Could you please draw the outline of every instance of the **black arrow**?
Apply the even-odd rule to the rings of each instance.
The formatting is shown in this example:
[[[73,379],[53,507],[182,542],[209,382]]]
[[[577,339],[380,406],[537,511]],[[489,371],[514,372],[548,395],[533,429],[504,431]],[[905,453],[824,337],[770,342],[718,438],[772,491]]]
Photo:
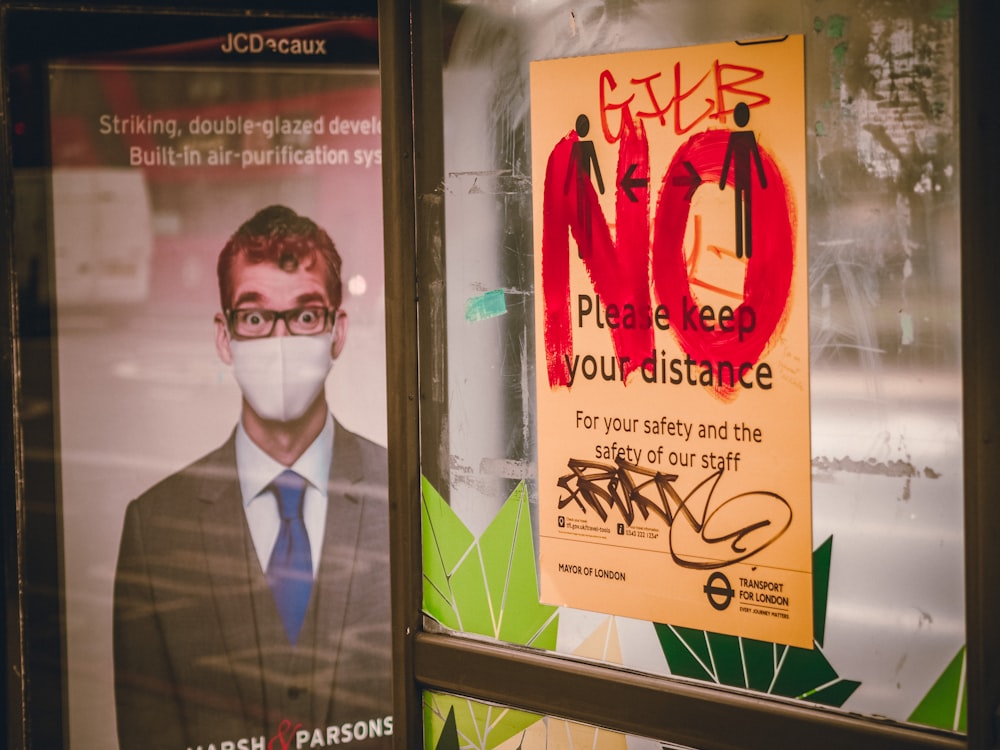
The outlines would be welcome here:
[[[675,176],[671,183],[676,186],[691,186],[685,195],[685,199],[689,203],[698,187],[703,181],[693,165],[688,160],[682,163],[689,175]]]
[[[637,178],[633,176],[634,172],[638,164],[632,163],[628,168],[624,176],[619,184],[624,190],[628,199],[632,202],[638,202],[638,198],[633,191],[633,188],[647,188],[649,182],[648,178]]]

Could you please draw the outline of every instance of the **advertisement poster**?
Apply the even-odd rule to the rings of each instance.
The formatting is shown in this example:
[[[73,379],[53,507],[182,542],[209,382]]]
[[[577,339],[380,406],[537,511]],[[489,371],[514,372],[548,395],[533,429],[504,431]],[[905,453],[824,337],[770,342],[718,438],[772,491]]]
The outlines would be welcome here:
[[[541,589],[544,602],[812,649],[811,512],[803,39],[794,38],[533,62],[531,69],[531,122],[534,199]]]
[[[196,44],[102,61],[62,61],[48,67],[51,171],[38,177],[38,193],[50,196],[55,304],[69,747],[173,750],[355,746],[390,747],[392,730],[379,79],[374,66],[317,65],[336,43],[330,28],[319,25],[275,32],[234,33]],[[23,175],[18,188],[26,200],[32,193],[31,175]]]

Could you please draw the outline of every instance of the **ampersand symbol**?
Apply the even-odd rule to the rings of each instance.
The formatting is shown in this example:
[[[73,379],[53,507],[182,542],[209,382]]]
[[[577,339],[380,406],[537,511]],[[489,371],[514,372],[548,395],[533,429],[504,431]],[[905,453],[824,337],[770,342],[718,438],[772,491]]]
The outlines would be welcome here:
[[[268,743],[267,750],[289,750],[292,746],[292,740],[296,731],[302,727],[302,723],[298,723],[293,726],[290,720],[284,719],[280,722],[277,734],[272,737]],[[276,742],[281,744],[276,746]]]

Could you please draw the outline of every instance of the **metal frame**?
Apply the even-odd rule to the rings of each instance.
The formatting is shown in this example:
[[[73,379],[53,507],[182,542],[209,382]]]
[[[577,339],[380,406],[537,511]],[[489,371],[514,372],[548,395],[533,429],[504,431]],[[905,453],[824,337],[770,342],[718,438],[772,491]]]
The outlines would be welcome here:
[[[0,173],[0,279],[4,279],[0,286],[0,414],[11,417],[0,416],[0,466],[5,468],[0,474],[0,538],[3,548],[4,595],[0,628],[0,640],[3,644],[6,673],[0,685],[0,719],[5,727],[4,738],[8,746],[16,748],[18,738],[23,735],[24,662],[22,649],[21,598],[19,571],[20,529],[17,499],[21,497],[21,466],[18,409],[20,362],[18,347],[16,303],[16,287],[13,269],[13,212],[10,197],[13,191],[11,170],[3,169]],[[4,126],[0,132],[0,153],[11,154],[9,118],[5,116],[0,119]],[[1,111],[6,112],[9,99],[6,65],[0,64],[0,99],[5,105]],[[6,38],[8,25],[6,13],[0,12],[0,38]]]
[[[421,747],[420,690],[438,690],[709,750],[788,747],[877,749],[932,748],[997,748],[1000,695],[1000,593],[991,574],[1000,569],[1000,505],[1000,400],[994,379],[1000,368],[1000,339],[990,322],[998,319],[992,305],[1000,272],[1000,256],[992,246],[987,218],[1000,191],[996,136],[1000,108],[986,81],[997,68],[996,44],[988,38],[995,6],[988,0],[964,0],[959,12],[962,181],[963,342],[968,661],[968,735],[963,737],[695,684],[648,676],[517,647],[457,636],[421,632],[419,613],[420,591],[420,435],[426,383],[411,336],[417,334],[414,322],[427,312],[415,297],[415,287],[398,288],[387,310],[391,329],[403,333],[389,369],[407,382],[391,399],[390,434],[396,436],[391,491],[397,500],[393,532],[395,645],[397,657],[397,731],[401,747]],[[422,157],[420,143],[442,130],[440,47],[426,44],[428,30],[441,22],[442,5],[434,0],[396,0],[380,5],[384,127],[393,142],[386,142],[385,193],[387,255],[404,286],[414,271],[422,293],[439,269],[427,261],[429,231],[418,208],[427,195],[420,187],[442,183],[441,165]]]
[[[1000,338],[997,334],[996,284],[1000,278],[1000,255],[996,250],[996,197],[1000,192],[1000,146],[997,142],[1000,107],[991,78],[1000,58],[992,31],[998,16],[996,3],[978,0],[961,3],[959,11],[959,59],[962,269],[962,342],[965,508],[968,737],[970,748],[995,748],[1000,746],[1000,599],[996,576],[1000,568],[1000,505],[1000,398],[993,379],[1000,363]]]
[[[410,26],[408,8],[403,3],[383,3],[379,10],[379,37],[382,84],[383,150],[389,157],[383,159],[386,325],[387,341],[394,343],[387,351],[388,382],[395,384],[388,390],[388,450],[391,457],[389,474],[394,706],[394,747],[421,747],[420,694],[415,682],[413,660],[413,637],[420,629],[421,590],[419,575],[421,564],[419,503],[413,500],[420,497],[420,426],[417,336],[416,256],[415,153],[412,124],[413,100]]]

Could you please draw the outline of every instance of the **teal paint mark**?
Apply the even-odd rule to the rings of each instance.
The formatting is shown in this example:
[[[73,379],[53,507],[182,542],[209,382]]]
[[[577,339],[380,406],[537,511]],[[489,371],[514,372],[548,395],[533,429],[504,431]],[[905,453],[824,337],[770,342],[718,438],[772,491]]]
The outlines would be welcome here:
[[[832,39],[839,39],[843,37],[845,33],[848,21],[847,17],[839,15],[833,15],[828,20],[826,27],[827,36]]]
[[[932,13],[932,17],[937,20],[948,20],[953,19],[957,16],[958,6],[958,0],[944,0],[940,6]]]
[[[470,298],[466,303],[465,315],[467,322],[475,322],[505,314],[507,311],[504,290],[494,290],[476,297]]]
[[[826,135],[826,129],[824,123],[821,121],[817,121],[815,124],[815,132],[817,137],[822,137]]]
[[[823,19],[818,16],[814,18],[813,27],[817,33],[822,31],[825,25]]]
[[[836,65],[843,65],[845,60],[848,46],[847,42],[842,42],[833,48],[833,54]]]

